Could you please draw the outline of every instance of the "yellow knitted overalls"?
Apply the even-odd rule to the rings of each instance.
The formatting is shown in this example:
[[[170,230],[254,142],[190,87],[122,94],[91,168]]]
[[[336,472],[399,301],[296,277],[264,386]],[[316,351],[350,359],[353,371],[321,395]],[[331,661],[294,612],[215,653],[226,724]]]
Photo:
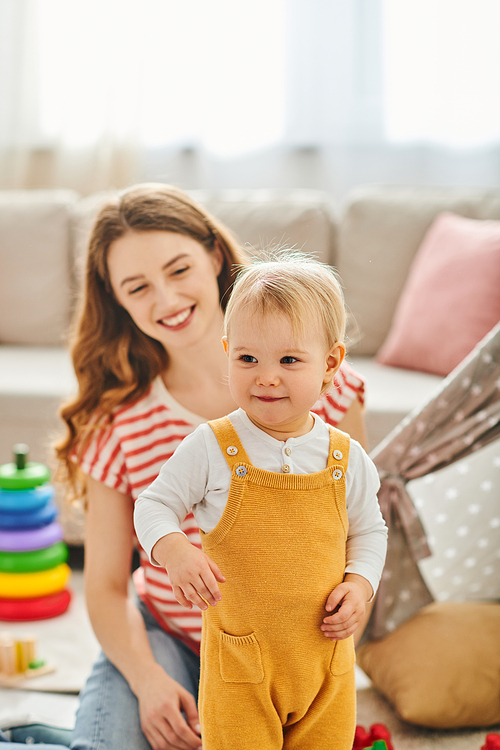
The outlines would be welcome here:
[[[348,462],[349,436],[331,428],[328,465],[323,471],[304,475],[275,473],[255,468],[250,462],[228,417],[210,423],[232,472],[228,503],[216,528],[201,537],[204,551],[217,563],[228,581],[221,585],[222,601],[203,613],[199,706],[204,750],[352,750],[355,722],[354,647],[352,637],[333,643],[320,630],[329,593],[343,580],[348,522],[345,497],[345,474]]]

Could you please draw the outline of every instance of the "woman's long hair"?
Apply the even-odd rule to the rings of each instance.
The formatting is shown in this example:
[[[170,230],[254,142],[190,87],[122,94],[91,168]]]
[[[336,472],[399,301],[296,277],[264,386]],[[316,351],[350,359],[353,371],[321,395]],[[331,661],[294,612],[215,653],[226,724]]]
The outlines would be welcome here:
[[[223,266],[218,278],[220,300],[224,310],[238,266],[248,263],[247,257],[226,228],[181,190],[162,184],[142,184],[127,190],[105,204],[98,214],[90,237],[83,288],[76,315],[70,334],[70,351],[79,387],[77,395],[61,407],[60,414],[66,425],[66,435],[56,443],[55,448],[60,467],[58,478],[70,484],[76,496],[84,494],[78,471],[78,456],[82,454],[94,430],[105,425],[111,418],[113,410],[120,405],[134,402],[144,395],[157,375],[168,367],[168,354],[159,342],[143,333],[128,314],[117,302],[111,287],[107,263],[108,252],[112,243],[130,231],[168,231],[187,236],[197,241],[211,254],[217,246],[223,255]]]

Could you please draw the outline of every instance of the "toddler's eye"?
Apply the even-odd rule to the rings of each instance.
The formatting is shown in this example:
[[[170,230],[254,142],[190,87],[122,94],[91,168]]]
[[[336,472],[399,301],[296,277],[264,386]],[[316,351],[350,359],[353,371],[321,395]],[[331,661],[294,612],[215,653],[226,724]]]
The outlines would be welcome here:
[[[257,359],[251,355],[241,355],[240,360],[247,363],[256,363],[257,361]]]
[[[173,275],[179,275],[183,273],[188,270],[188,267],[183,267],[178,269],[173,272]]]
[[[131,295],[136,293],[139,292],[145,288],[146,288],[146,286],[145,284],[138,287],[131,289],[129,292]]]
[[[280,363],[285,364],[291,364],[298,361],[298,359],[292,356],[284,356],[280,361]]]

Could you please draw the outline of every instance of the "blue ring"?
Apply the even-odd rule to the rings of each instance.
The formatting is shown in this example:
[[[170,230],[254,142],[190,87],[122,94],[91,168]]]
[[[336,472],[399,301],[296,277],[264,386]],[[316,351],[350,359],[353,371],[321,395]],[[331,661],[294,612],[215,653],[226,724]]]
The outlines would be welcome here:
[[[55,498],[55,490],[53,486],[47,484],[36,488],[21,490],[12,490],[0,489],[0,512],[21,512],[33,510],[41,507]]]
[[[53,522],[58,516],[58,509],[54,502],[50,502],[40,508],[28,512],[8,513],[0,512],[0,529],[26,529],[43,527]]]

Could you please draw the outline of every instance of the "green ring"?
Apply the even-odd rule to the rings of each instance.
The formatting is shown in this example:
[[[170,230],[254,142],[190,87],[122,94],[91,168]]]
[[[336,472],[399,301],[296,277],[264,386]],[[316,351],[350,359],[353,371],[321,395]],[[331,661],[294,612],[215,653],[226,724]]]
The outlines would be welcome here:
[[[67,561],[68,555],[68,549],[64,542],[60,541],[48,547],[31,551],[19,552],[0,551],[0,572],[17,573],[34,572],[49,569]]]
[[[15,463],[8,463],[0,466],[0,488],[7,489],[27,489],[50,482],[50,471],[44,464],[32,462],[26,464],[25,469],[18,469]]]

